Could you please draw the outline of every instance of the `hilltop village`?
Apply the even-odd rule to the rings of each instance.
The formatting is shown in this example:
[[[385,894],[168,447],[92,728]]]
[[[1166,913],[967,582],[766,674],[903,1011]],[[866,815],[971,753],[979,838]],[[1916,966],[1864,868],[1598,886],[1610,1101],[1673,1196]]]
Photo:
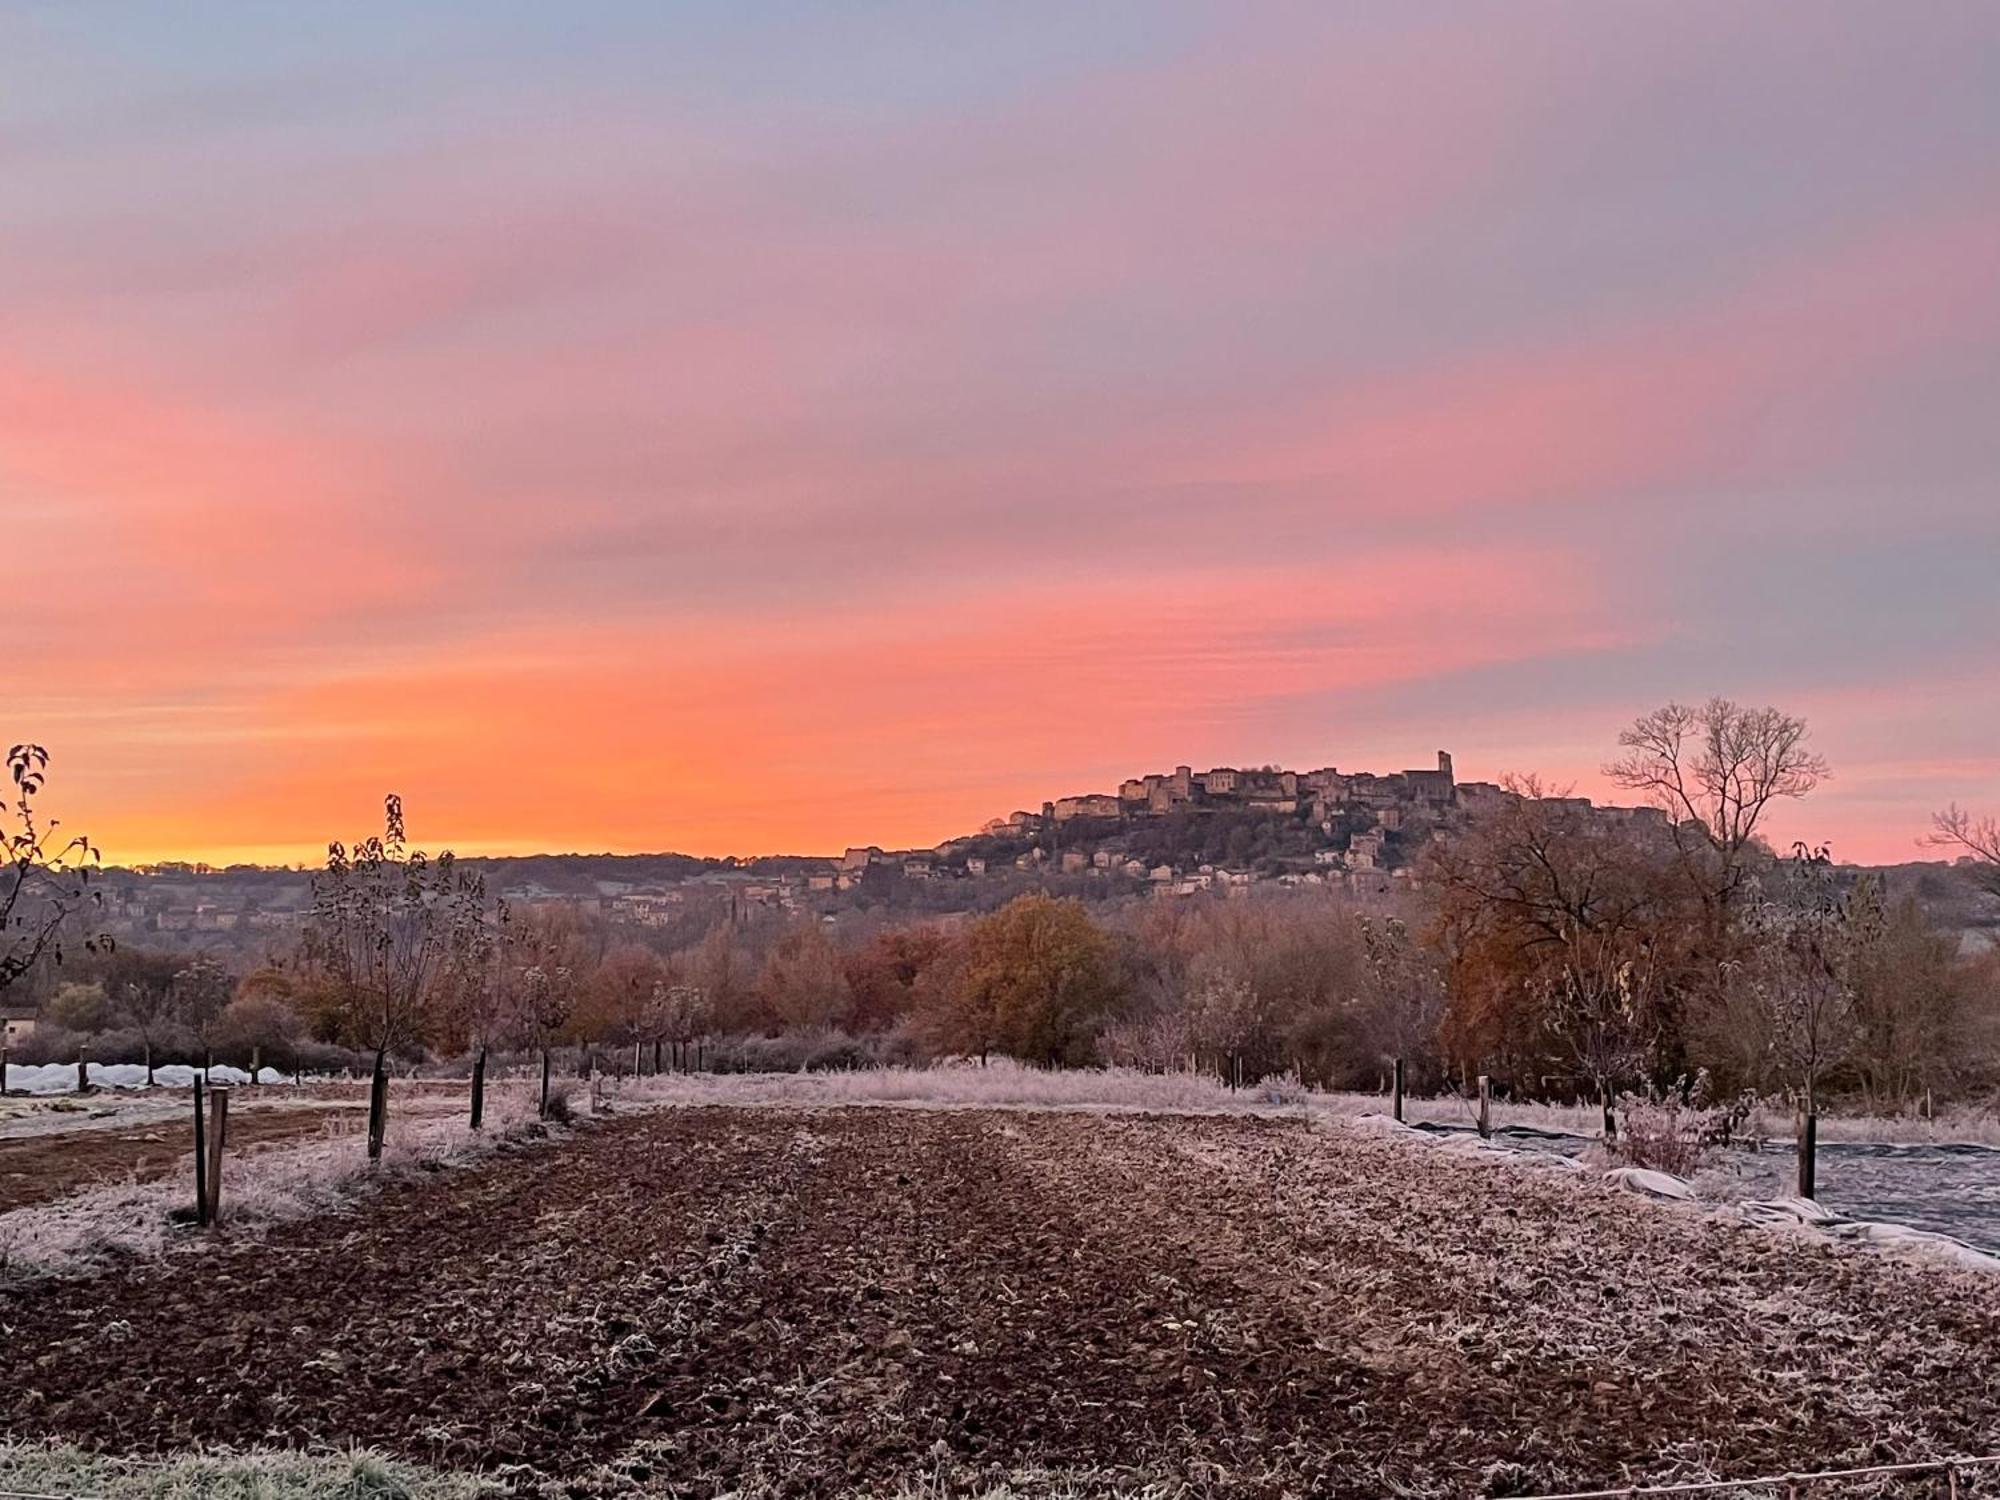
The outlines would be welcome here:
[[[837,857],[698,858],[679,855],[552,855],[465,861],[484,870],[490,891],[514,902],[566,901],[618,923],[697,936],[717,920],[743,920],[761,910],[829,913],[870,905],[944,913],[987,909],[1032,886],[1093,899],[1149,895],[1164,899],[1245,892],[1260,884],[1335,887],[1363,896],[1388,894],[1411,880],[1415,857],[1425,839],[1512,795],[1494,783],[1456,781],[1450,754],[1439,751],[1434,767],[1391,773],[1188,767],[1126,779],[1115,792],[1065,796],[993,821],[975,833],[921,849],[849,848]],[[176,864],[105,872],[100,923],[115,939],[157,947],[254,952],[298,928],[311,903],[311,871]],[[1608,820],[1664,819],[1653,809],[1593,808],[1586,798],[1570,800]]]

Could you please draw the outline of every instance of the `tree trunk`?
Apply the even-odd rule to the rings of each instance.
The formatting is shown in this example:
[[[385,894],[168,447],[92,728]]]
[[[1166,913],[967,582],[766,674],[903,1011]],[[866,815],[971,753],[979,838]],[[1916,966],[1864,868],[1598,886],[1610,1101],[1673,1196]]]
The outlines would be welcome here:
[[[483,1102],[486,1060],[486,1050],[483,1046],[478,1052],[473,1069],[470,1111],[470,1128],[476,1131],[482,1129],[483,1115]]]
[[[153,1052],[149,1038],[144,1045],[144,1057],[146,1072],[146,1084],[149,1089],[153,1087],[155,1082]]]
[[[370,1108],[368,1134],[368,1158],[371,1162],[379,1160],[383,1153],[386,1131],[386,1115],[388,1084],[386,1068],[386,1049],[377,1049],[371,1079]]]

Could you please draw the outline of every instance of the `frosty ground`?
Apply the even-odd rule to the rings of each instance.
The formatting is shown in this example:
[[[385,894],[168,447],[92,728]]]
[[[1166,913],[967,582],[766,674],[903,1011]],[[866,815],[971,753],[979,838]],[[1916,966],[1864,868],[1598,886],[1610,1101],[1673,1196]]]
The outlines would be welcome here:
[[[114,1274],[17,1287],[3,1316],[11,1366],[0,1421],[13,1439],[58,1439],[125,1454],[231,1445],[365,1445],[427,1468],[576,1493],[840,1495],[1014,1487],[1017,1493],[1262,1495],[1514,1494],[1632,1479],[1759,1473],[2000,1447],[2000,1302],[1989,1279],[1616,1194],[1597,1181],[1289,1113],[1229,1115],[830,1108],[775,1104],[668,1108],[604,1119],[559,1142],[515,1142],[460,1172],[406,1175],[348,1206]]]

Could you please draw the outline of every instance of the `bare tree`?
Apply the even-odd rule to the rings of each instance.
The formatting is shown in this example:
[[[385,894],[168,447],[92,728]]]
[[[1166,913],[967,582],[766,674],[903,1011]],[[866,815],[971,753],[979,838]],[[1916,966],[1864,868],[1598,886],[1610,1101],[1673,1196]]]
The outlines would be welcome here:
[[[555,906],[531,907],[517,911],[502,903],[499,912],[497,953],[510,1021],[517,1035],[537,1049],[542,1065],[541,1116],[548,1117],[551,1097],[548,1085],[551,1050],[570,1028],[575,1016],[580,982],[586,963],[572,911]]]
[[[1695,874],[1704,902],[1719,913],[1729,910],[1742,887],[1748,855],[1771,803],[1804,797],[1831,774],[1826,759],[1806,747],[1807,724],[1772,707],[1750,708],[1716,696],[1698,707],[1673,702],[1638,719],[1618,737],[1625,754],[1604,767],[1605,774],[1622,788],[1639,793],[1667,813],[1687,869]]]
[[[385,798],[385,830],[358,843],[351,853],[339,843],[330,844],[325,870],[313,882],[314,900],[306,935],[306,951],[329,978],[343,1031],[374,1053],[374,1080],[368,1149],[371,1160],[381,1155],[386,1119],[386,1057],[392,1049],[422,1041],[458,972],[471,961],[483,925],[484,887],[478,875],[460,870],[449,850],[432,860],[421,851],[409,851],[400,797]]]
[[[1462,835],[1438,842],[1426,857],[1426,878],[1436,893],[1441,933],[1453,952],[1462,1012],[1452,1025],[1461,1064],[1476,1061],[1469,1053],[1515,1052],[1517,1063],[1559,1061],[1582,1073],[1603,1100],[1661,1060],[1669,1027],[1662,948],[1672,948],[1677,913],[1671,849],[1645,829],[1604,826],[1576,802],[1528,776],[1505,781],[1512,797],[1475,818]]]
[[[1739,966],[1735,978],[1746,984],[1779,1075],[1798,1095],[1807,1114],[1815,1113],[1821,1084],[1831,1071],[1849,1059],[1858,1039],[1857,968],[1883,919],[1878,890],[1870,880],[1849,888],[1842,883],[1826,850],[1799,844],[1776,890],[1749,913],[1746,921],[1757,941],[1752,955]]]
[[[1433,1087],[1442,1080],[1439,1058],[1439,1034],[1449,994],[1439,953],[1416,936],[1405,923],[1393,916],[1381,919],[1361,918],[1368,994],[1379,1019],[1384,1054],[1377,1060],[1390,1066],[1399,1061],[1418,1068],[1422,1087]]]
[[[714,1024],[715,1008],[708,992],[699,986],[687,984],[669,984],[656,983],[644,1011],[642,1024],[655,1041],[664,1040],[672,1045],[674,1066],[677,1071],[686,1071],[692,1046],[706,1038]]]
[[[137,1033],[142,1044],[148,1087],[154,1083],[155,1055],[161,1044],[175,1036],[179,1029],[178,998],[175,977],[182,967],[176,955],[126,947],[104,956],[96,966],[117,1020]]]
[[[174,1020],[192,1032],[202,1045],[205,1077],[216,1039],[215,1027],[232,993],[234,983],[222,965],[209,955],[199,953],[185,966],[175,971],[170,982],[170,1002]]]
[[[1933,816],[1933,830],[1925,841],[1934,847],[1954,849],[1974,860],[1980,867],[1986,884],[2000,892],[2000,820],[1993,817],[1978,817],[1954,804]]]
[[[13,785],[12,801],[1,801],[0,865],[0,994],[24,976],[46,955],[61,962],[64,934],[71,915],[87,908],[97,895],[88,887],[102,864],[98,850],[85,836],[59,837],[60,820],[42,820],[34,804],[44,785],[49,754],[37,744],[16,744],[7,752],[7,766]],[[84,939],[84,948],[95,953],[104,941],[93,937]]]

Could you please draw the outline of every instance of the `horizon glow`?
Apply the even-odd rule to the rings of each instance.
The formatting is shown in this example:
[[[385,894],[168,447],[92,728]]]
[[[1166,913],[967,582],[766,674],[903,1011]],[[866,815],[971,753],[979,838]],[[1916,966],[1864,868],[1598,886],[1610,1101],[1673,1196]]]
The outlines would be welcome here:
[[[2000,812],[2000,9],[1964,0],[1909,11],[1842,1],[1761,12],[1707,0],[1608,7],[1377,0],[1353,6],[447,5],[19,7],[0,15],[0,501],[16,597],[1,735],[51,749],[49,807],[115,861],[299,862],[378,827],[382,794],[403,795],[415,844],[485,854],[567,850],[738,854],[931,845],[1014,809],[1183,763],[1399,771],[1449,749],[1466,781],[1531,771],[1600,799],[1619,727],[1663,701],[1723,695],[1804,715],[1835,778],[1770,826],[1852,860],[1907,861],[1945,803]]]

